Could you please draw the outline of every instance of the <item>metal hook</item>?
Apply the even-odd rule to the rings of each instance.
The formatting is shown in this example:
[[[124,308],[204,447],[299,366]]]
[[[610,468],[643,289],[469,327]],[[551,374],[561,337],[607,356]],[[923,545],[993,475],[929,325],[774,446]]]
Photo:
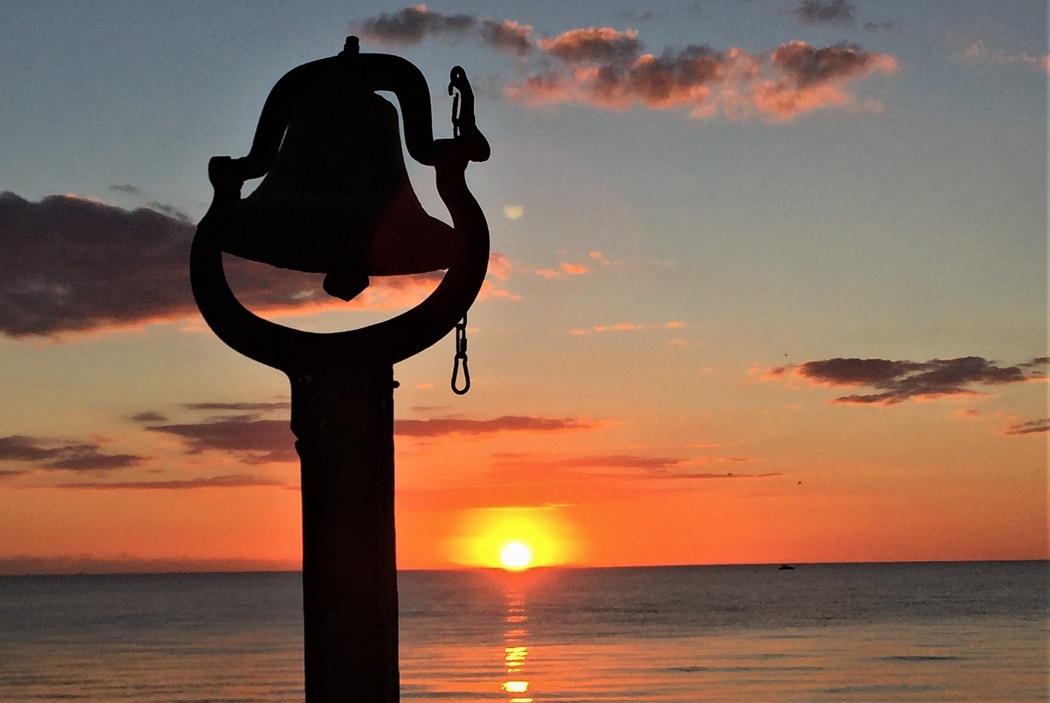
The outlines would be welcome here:
[[[450,384],[457,396],[466,396],[466,391],[470,390],[470,370],[466,364],[466,315],[464,312],[463,319],[456,323],[456,358],[453,362],[453,380]],[[463,388],[457,386],[456,382],[459,377],[460,361],[463,365]]]
[[[453,97],[451,121],[453,129],[453,137],[456,138],[460,136],[460,99],[462,91],[459,83],[466,81],[465,71],[459,66],[454,66],[450,72],[450,81],[448,85],[448,94]]]

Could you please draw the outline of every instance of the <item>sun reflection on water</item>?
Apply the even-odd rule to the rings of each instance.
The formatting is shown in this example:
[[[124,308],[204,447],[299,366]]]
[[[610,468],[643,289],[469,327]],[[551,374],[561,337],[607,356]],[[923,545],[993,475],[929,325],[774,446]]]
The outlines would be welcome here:
[[[507,679],[501,685],[501,690],[510,695],[509,703],[533,703],[534,699],[529,695],[529,683],[525,676],[525,662],[529,651],[526,642],[528,631],[526,626],[528,619],[525,604],[525,592],[523,584],[509,587],[507,598],[507,609],[503,620],[506,628],[504,634],[504,661]]]

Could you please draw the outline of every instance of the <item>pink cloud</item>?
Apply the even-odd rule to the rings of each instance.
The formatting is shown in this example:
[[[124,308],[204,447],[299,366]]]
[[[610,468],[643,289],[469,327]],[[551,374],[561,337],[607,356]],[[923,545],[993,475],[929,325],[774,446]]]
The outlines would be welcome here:
[[[708,118],[721,114],[733,120],[759,116],[769,121],[786,121],[812,110],[852,106],[858,109],[879,109],[877,101],[858,102],[848,89],[851,84],[877,73],[891,74],[899,69],[894,57],[843,44],[819,49],[801,41],[791,41],[766,54],[755,54],[735,48],[720,52],[695,44],[678,51],[668,50],[659,56],[646,53],[628,58],[628,52],[621,52],[616,59],[595,62],[599,52],[572,54],[565,68],[536,73],[504,88],[507,98],[530,105],[568,103],[621,111],[637,106],[655,109],[685,109],[691,118]],[[557,39],[549,46],[559,46]],[[580,64],[590,58],[591,64]]]
[[[572,275],[582,275],[587,273],[588,271],[587,267],[581,265],[573,264],[565,262],[561,262],[560,265],[561,270],[566,273]]]

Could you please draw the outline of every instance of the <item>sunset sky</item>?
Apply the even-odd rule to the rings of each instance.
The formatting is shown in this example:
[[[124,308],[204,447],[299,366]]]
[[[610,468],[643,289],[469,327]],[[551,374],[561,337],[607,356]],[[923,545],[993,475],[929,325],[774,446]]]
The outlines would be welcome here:
[[[469,315],[471,393],[451,393],[452,338],[395,367],[398,564],[405,569],[496,564],[507,540],[522,540],[539,564],[617,565],[1047,558],[1047,8],[1038,1],[697,0],[692,2],[435,2],[413,7],[384,3],[47,2],[10,4],[0,27],[0,572],[298,568],[300,552],[298,465],[290,434],[287,379],[225,347],[201,321],[188,289],[188,244],[212,197],[205,169],[212,155],[244,156],[271,85],[298,64],[339,53],[347,33],[361,36],[362,51],[396,53],[419,65],[430,83],[436,136],[449,136],[448,71],[462,64],[478,94],[477,122],[493,146],[489,162],[469,165],[467,180],[490,220],[493,253],[486,285]],[[378,280],[351,305],[324,295],[318,278],[229,261],[228,272],[243,300],[286,325],[325,330],[355,328],[405,309],[434,286],[435,276]],[[428,167],[409,166],[415,189],[431,214],[447,220]]]

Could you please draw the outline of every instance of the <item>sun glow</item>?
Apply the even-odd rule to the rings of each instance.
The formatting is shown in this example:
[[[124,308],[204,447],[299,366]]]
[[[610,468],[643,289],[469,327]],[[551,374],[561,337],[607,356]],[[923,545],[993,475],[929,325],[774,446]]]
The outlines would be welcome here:
[[[458,529],[446,542],[449,560],[463,565],[485,567],[498,567],[513,571],[521,571],[529,568],[559,565],[574,562],[576,558],[575,538],[571,527],[559,513],[558,507],[508,507],[476,509],[463,511]]]
[[[521,541],[513,541],[506,544],[500,552],[499,560],[503,567],[509,570],[518,571],[526,569],[530,566],[532,559],[532,553],[529,547]]]

